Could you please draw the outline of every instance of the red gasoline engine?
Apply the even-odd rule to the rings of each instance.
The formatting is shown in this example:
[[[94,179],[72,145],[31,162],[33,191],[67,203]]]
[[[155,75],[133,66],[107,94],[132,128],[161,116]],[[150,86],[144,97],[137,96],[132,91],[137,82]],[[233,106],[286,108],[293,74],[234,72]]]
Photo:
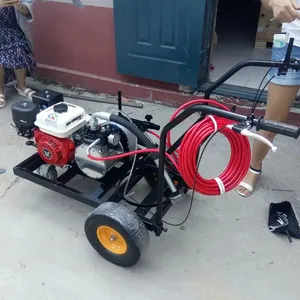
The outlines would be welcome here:
[[[65,138],[58,138],[42,132],[38,128],[34,128],[34,137],[36,142],[37,150],[41,158],[48,164],[62,167],[66,165],[74,159],[75,149],[75,145],[71,139]]]

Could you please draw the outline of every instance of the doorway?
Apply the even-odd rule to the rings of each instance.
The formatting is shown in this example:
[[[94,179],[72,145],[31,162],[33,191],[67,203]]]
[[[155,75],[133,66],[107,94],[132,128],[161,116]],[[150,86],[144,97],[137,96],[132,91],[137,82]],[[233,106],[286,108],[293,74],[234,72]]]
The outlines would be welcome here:
[[[267,48],[255,48],[257,30],[261,7],[260,0],[249,0],[245,1],[235,0],[219,0],[217,13],[215,30],[217,35],[217,43],[212,53],[212,57],[211,62],[214,68],[210,73],[210,80],[215,81],[234,65],[244,60],[253,59],[271,59],[271,49]],[[249,67],[241,70],[225,83],[250,88],[257,88],[268,69]]]

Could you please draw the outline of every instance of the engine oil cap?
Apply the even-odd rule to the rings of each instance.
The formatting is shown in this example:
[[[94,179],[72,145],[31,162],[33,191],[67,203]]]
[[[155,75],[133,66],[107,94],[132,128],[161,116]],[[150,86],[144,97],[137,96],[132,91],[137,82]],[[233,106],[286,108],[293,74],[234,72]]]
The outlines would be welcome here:
[[[68,111],[68,105],[65,103],[59,103],[61,104],[56,104],[53,108],[54,112],[57,113],[64,113]]]

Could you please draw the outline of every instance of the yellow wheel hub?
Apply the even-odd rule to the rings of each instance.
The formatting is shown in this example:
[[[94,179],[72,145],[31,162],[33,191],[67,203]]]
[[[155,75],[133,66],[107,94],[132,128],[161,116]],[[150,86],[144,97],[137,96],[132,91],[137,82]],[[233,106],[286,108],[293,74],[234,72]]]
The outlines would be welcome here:
[[[97,236],[99,241],[106,249],[115,254],[121,255],[126,253],[127,251],[127,244],[125,240],[122,236],[122,235],[112,228],[108,226],[99,226],[97,230]]]

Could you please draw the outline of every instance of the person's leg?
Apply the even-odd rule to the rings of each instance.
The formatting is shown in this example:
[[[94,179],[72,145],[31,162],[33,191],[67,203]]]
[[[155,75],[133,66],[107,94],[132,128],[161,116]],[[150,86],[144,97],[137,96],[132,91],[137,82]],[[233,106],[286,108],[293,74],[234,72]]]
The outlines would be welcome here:
[[[16,89],[19,95],[26,97],[31,100],[32,100],[32,95],[36,93],[36,92],[26,87],[26,81],[27,69],[25,68],[21,68],[23,69],[14,69],[17,81],[17,84]]]
[[[1,65],[0,67],[0,108],[5,106],[6,102],[5,103],[4,87],[4,69]]]
[[[21,68],[23,69],[15,69],[15,73],[17,81],[17,87],[22,91],[24,91],[26,89],[26,85],[25,80],[26,80],[27,70],[26,68]]]
[[[288,86],[278,85],[271,83],[268,89],[268,98],[265,116],[265,119],[281,122],[285,122],[287,120],[291,106],[297,95],[298,89],[299,91],[299,86]],[[253,146],[251,163],[251,167],[257,170],[261,170],[262,163],[264,159],[269,151],[269,147],[263,143],[255,139]],[[259,175],[249,171],[244,180],[242,181],[254,188]],[[260,134],[268,139],[272,142],[276,134],[269,132],[263,131],[259,131]],[[238,191],[245,196],[249,196],[252,192],[242,186],[238,186]]]
[[[4,67],[0,66],[0,94],[4,94]]]

